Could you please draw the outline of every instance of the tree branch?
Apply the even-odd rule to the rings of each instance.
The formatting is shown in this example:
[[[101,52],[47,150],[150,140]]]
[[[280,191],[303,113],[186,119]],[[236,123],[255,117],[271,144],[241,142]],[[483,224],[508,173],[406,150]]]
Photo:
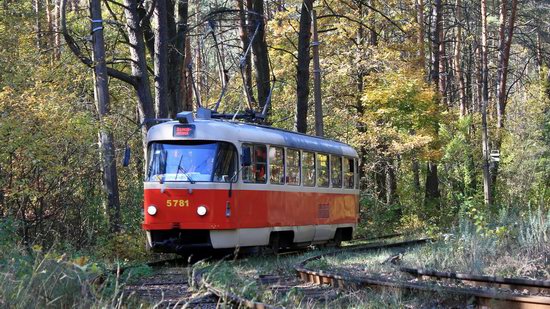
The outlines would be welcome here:
[[[268,48],[279,51],[281,51],[290,55],[295,59],[298,60],[297,56],[293,53],[285,49],[276,47],[269,45],[268,44]]]
[[[379,14],[402,32],[408,35],[408,32],[407,32],[400,26],[394,21],[382,12],[374,7],[368,4],[366,1],[362,0],[355,0],[358,2],[362,5],[375,12]]]
[[[80,47],[74,39],[68,32],[66,24],[66,0],[61,0],[61,26],[63,35],[66,42],[70,49],[77,58],[83,63],[92,69],[94,66],[94,62],[81,51]],[[135,78],[125,73],[112,68],[107,67],[107,71],[108,75],[135,86],[137,85]]]

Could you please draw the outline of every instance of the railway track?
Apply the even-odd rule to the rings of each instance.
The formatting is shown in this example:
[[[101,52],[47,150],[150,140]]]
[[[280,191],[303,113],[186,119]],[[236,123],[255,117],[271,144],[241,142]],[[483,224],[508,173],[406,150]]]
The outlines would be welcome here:
[[[294,268],[301,280],[320,285],[331,285],[335,287],[357,289],[365,288],[398,290],[410,293],[416,293],[420,292],[435,295],[440,298],[452,296],[462,298],[468,304],[473,304],[483,308],[495,308],[550,309],[550,281],[503,278],[452,273],[421,269],[403,268],[398,268],[398,271],[409,274],[418,280],[410,281],[388,279],[366,275],[362,276],[340,274],[336,272],[330,272],[308,268],[307,263],[329,256],[335,256],[343,252],[354,252],[394,248],[403,248],[424,243],[427,239],[407,241],[388,244],[360,246],[333,252],[320,254],[306,259],[297,264]]]
[[[239,307],[254,308],[276,308],[266,303],[253,301],[231,292],[215,286],[208,281],[208,277],[204,271],[197,271],[193,273],[192,267],[188,265],[188,261],[182,258],[175,258],[149,262],[145,264],[153,269],[153,274],[125,286],[125,293],[136,295],[150,303],[166,307],[180,306],[186,303],[193,307],[208,308],[215,307],[221,303],[230,303]],[[280,278],[266,276],[258,279],[261,285],[272,286],[280,283]],[[325,297],[323,290],[305,287],[306,294],[310,294],[311,298]],[[402,235],[394,234],[373,238],[357,239],[353,242],[359,242],[381,240],[397,237]],[[277,254],[281,257],[303,254],[305,250],[294,251],[288,250]],[[131,266],[109,271],[119,276],[133,268]],[[97,285],[104,282],[108,274],[104,274],[95,280]],[[300,282],[285,282],[288,290]],[[345,248],[349,250],[358,247],[362,247],[366,245],[355,245],[353,243]],[[200,289],[207,291],[201,295],[196,295],[191,292]]]
[[[550,308],[550,281],[502,278],[433,271],[433,270],[394,267],[396,271],[409,276],[415,280],[395,280],[369,276],[344,275],[334,271],[323,271],[310,268],[307,264],[324,257],[335,256],[344,253],[358,253],[383,249],[402,250],[426,243],[429,239],[412,240],[386,243],[354,244],[307,258],[293,266],[299,277],[291,280],[275,275],[260,275],[258,281],[265,288],[280,289],[281,281],[285,281],[282,288],[288,290],[298,287],[311,293],[310,299],[325,297],[327,293],[335,293],[341,288],[357,290],[367,288],[378,290],[397,290],[414,295],[422,294],[433,299],[454,298],[454,306],[458,300],[463,305],[474,305],[484,308],[525,308],[529,309]],[[147,263],[153,268],[159,270],[156,274],[127,287],[129,292],[134,293],[154,304],[169,308],[186,304],[195,308],[215,308],[221,304],[232,304],[238,307],[253,308],[277,308],[269,304],[251,300],[217,286],[210,282],[208,273],[204,270],[195,271],[181,259],[173,259]],[[288,252],[280,256],[287,256],[302,252]],[[199,295],[198,290],[204,291]]]

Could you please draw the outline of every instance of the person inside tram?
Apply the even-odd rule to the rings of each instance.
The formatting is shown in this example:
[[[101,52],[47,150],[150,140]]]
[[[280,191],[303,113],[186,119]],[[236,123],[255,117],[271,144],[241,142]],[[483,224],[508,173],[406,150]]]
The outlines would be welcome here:
[[[266,149],[265,147],[255,147],[255,163],[256,161],[255,170],[255,174],[256,182],[265,182],[266,178],[266,171],[265,173],[266,165],[266,160],[267,156]]]

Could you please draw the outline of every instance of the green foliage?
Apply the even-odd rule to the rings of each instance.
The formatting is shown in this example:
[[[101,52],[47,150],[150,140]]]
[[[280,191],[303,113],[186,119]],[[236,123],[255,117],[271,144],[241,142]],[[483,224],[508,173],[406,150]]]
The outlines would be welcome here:
[[[521,204],[541,205],[547,208],[550,204],[550,139],[547,133],[550,119],[550,97],[545,93],[544,80],[530,84],[527,88],[525,93],[519,93],[511,99],[508,107],[509,113],[507,120],[507,128],[503,143],[501,154],[501,171],[504,180],[498,184],[502,204],[514,205]]]
[[[371,74],[367,80],[365,92],[363,96],[363,104],[365,108],[365,121],[367,128],[364,141],[369,149],[376,151],[382,155],[404,155],[416,153],[426,158],[436,158],[440,155],[423,148],[431,142],[435,142],[437,126],[441,119],[437,106],[435,93],[431,87],[424,81],[421,73],[415,70],[395,68],[396,70],[390,70],[375,74]]]
[[[150,257],[150,253],[146,249],[145,245],[146,241],[145,234],[141,231],[137,231],[134,233],[119,233],[115,235],[105,235],[105,238],[99,239],[94,254],[98,257],[109,260],[117,260],[126,263],[138,261],[143,261]]]
[[[364,195],[360,202],[360,209],[361,209],[359,222],[360,222],[358,229],[356,232],[356,237],[373,237],[387,235],[395,233],[399,229],[401,214],[401,206],[397,204],[387,205],[368,195]]]
[[[103,206],[104,194],[102,189],[95,105],[93,101],[91,70],[82,65],[70,52],[62,52],[59,60],[52,60],[51,50],[38,49],[34,31],[17,31],[17,29],[32,29],[35,19],[31,1],[9,3],[0,13],[0,141],[4,146],[0,148],[0,217],[16,220],[17,232],[24,238],[20,241],[30,245],[39,244],[47,248],[53,247],[72,253],[78,251],[92,251],[94,247],[104,247],[102,239],[107,239],[107,221]],[[133,149],[133,163],[129,169],[119,169],[119,183],[124,231],[136,236],[140,230],[142,194],[142,161],[141,140],[139,135],[133,137],[128,143]],[[111,107],[116,115],[105,121],[114,131],[117,151],[117,162],[124,142],[135,129],[135,124],[125,118],[135,111],[135,100],[132,89],[116,81],[111,81],[112,98]],[[87,10],[70,12],[68,16],[71,30],[88,36],[90,22],[78,14],[88,14]],[[49,33],[44,33],[42,45],[49,39]],[[117,38],[108,35],[107,43],[114,42]],[[130,251],[132,256],[139,255],[137,248]],[[46,26],[45,15],[41,25]],[[125,57],[122,51],[118,56]],[[104,254],[113,257],[117,255]]]

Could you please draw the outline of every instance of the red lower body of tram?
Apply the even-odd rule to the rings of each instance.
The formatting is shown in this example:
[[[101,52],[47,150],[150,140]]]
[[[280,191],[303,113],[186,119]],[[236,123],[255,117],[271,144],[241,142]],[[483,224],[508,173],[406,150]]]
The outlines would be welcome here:
[[[203,189],[190,184],[188,188],[162,188],[162,183],[159,188],[146,188],[144,195],[145,216],[143,226],[147,233],[149,246],[155,251],[180,253],[193,251],[197,249],[222,249],[242,247],[270,246],[277,249],[281,248],[342,241],[351,239],[358,219],[358,195],[352,190],[342,190],[338,193],[308,192],[253,190]],[[155,211],[149,210],[152,205]]]

